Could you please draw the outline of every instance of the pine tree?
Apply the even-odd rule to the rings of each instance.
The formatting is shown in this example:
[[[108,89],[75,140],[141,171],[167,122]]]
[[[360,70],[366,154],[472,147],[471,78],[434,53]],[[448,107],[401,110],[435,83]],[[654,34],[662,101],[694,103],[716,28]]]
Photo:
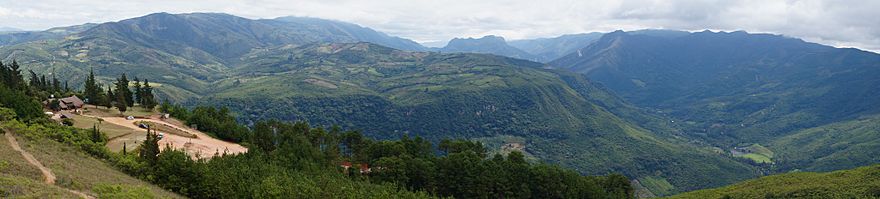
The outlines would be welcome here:
[[[15,59],[9,67],[10,68],[8,76],[9,76],[9,84],[8,84],[10,88],[14,88],[18,89],[23,90],[23,75],[22,77],[21,72],[19,69],[20,67]]]
[[[118,78],[115,86],[116,88],[116,95],[119,97],[116,97],[117,103],[124,103],[122,104],[129,107],[133,106],[134,100],[132,96],[132,92],[129,88],[129,82],[125,74],[123,73],[120,78]]]
[[[60,82],[53,73],[52,79],[52,83],[51,92],[54,93],[60,93],[61,91],[61,87]]]
[[[85,87],[84,93],[86,97],[86,99],[89,103],[97,106],[97,105],[101,104],[100,93],[100,89],[98,86],[95,78],[93,69],[91,69],[89,75],[86,80],[85,83],[84,87]]]
[[[144,79],[143,83],[143,87],[141,89],[141,102],[143,107],[149,109],[153,109],[157,104],[157,103],[153,94],[152,93],[153,89],[150,85],[148,80]]]
[[[93,128],[91,134],[91,138],[94,143],[99,143],[104,141],[103,137],[98,129],[96,125],[93,125]]]
[[[158,139],[158,135],[154,133],[148,128],[147,132],[146,139],[141,145],[140,150],[139,157],[143,160],[147,162],[149,166],[155,165],[158,159],[159,150]]]
[[[30,70],[29,69],[30,76],[31,76],[29,84],[32,87],[39,88],[40,86],[40,80],[36,73],[34,71]]]
[[[114,104],[115,98],[116,95],[112,92],[112,86],[109,86],[107,92],[105,96],[103,96],[101,102],[102,100],[103,106],[104,106],[109,109]]]
[[[40,85],[39,89],[44,91],[48,91],[50,88],[50,84],[47,79],[45,75],[41,75]]]
[[[134,96],[134,101],[143,106],[144,101],[143,100],[143,94],[141,85],[138,78],[136,76],[133,81],[134,81]]]
[[[122,113],[126,112],[128,107],[128,103],[125,98],[123,93],[125,93],[126,92],[117,90],[116,94],[117,99],[116,100],[115,107]]]

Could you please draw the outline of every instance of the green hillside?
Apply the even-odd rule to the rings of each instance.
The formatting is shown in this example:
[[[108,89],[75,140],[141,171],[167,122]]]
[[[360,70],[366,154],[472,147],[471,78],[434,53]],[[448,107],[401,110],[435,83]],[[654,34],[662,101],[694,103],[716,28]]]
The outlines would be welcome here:
[[[876,90],[880,73],[880,55],[856,49],[836,48],[778,35],[704,31],[695,33],[668,31],[617,32],[607,34],[589,46],[550,63],[551,67],[583,73],[628,101],[674,119],[686,137],[728,150],[756,143],[767,147],[779,157],[773,157],[756,153],[749,153],[742,155],[757,162],[782,164],[771,168],[778,173],[797,168],[822,171],[851,168],[880,162],[874,155],[877,149],[870,144],[872,125],[864,119],[880,112],[880,95]]]
[[[843,170],[825,173],[797,172],[767,176],[719,188],[695,191],[672,196],[667,198],[687,198],[700,199],[723,198],[842,198],[880,198],[880,165],[873,165],[847,170]]]
[[[525,137],[525,151],[545,161],[558,163],[586,174],[601,174],[617,171],[633,177],[650,176],[667,180],[679,191],[722,185],[755,176],[756,172],[749,166],[703,148],[694,146],[675,136],[677,132],[656,117],[647,115],[587,81],[580,75],[543,69],[542,64],[498,56],[475,54],[449,54],[402,51],[367,43],[349,44],[323,44],[281,48],[264,52],[251,54],[245,62],[250,64],[239,67],[237,76],[216,85],[219,91],[201,99],[202,103],[226,106],[236,111],[248,122],[264,119],[301,120],[316,124],[338,124],[345,128],[359,129],[372,137],[394,139],[406,135],[418,135],[435,141],[444,138],[481,138],[503,136]],[[643,128],[630,122],[644,123]],[[623,115],[626,119],[622,119],[615,114]]]
[[[880,161],[880,157],[872,153],[880,150],[880,116],[867,116],[862,118],[840,122],[830,124],[798,131],[770,142],[769,147],[778,153],[776,160],[782,171],[792,170],[796,169],[810,171],[828,171],[852,168],[860,166],[873,164]]]

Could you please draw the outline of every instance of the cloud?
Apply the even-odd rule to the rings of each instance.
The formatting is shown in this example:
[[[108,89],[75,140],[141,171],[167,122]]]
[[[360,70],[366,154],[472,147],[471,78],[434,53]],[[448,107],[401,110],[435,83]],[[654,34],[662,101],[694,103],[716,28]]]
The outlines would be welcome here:
[[[430,1],[424,0],[394,0],[372,1],[348,0],[300,0],[296,1],[280,0],[235,0],[218,2],[211,0],[133,0],[129,1],[101,0],[78,1],[62,0],[23,1],[19,0],[0,0],[0,25],[28,29],[42,29],[93,22],[115,21],[156,12],[182,13],[195,12],[222,12],[250,18],[272,18],[282,16],[307,16],[352,22],[394,35],[419,41],[444,41],[456,37],[477,37],[490,34],[503,36],[509,39],[518,39],[556,36],[564,34],[599,31],[630,30],[649,28],[659,28],[689,30],[740,30],[781,34],[806,40],[836,46],[857,47],[878,52],[880,48],[880,19],[876,13],[880,6],[880,1],[868,0],[782,0],[778,1],[752,0],[731,1],[727,0],[689,0],[685,1],[649,0],[550,0],[532,1],[486,0],[481,1],[461,0]]]

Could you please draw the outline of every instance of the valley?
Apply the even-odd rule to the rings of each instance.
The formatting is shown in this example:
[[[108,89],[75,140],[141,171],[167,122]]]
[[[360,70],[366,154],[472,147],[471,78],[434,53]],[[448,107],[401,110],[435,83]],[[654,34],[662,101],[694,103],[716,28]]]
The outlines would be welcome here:
[[[480,37],[454,37],[443,47],[426,47],[418,42],[347,22],[308,17],[247,18],[223,13],[168,13],[160,12],[116,21],[60,27],[41,31],[0,32],[0,58],[4,70],[1,105],[11,110],[3,128],[20,131],[6,136],[27,137],[26,143],[47,144],[52,151],[35,156],[59,172],[60,185],[42,184],[33,178],[38,171],[15,162],[11,171],[0,163],[0,188],[12,180],[27,189],[19,194],[38,197],[102,196],[109,185],[86,179],[61,163],[40,159],[68,152],[65,144],[75,146],[81,154],[73,161],[115,171],[127,176],[112,189],[171,197],[217,198],[277,197],[297,193],[299,197],[357,198],[346,190],[378,198],[401,195],[414,198],[443,197],[468,198],[518,196],[524,197],[571,198],[600,195],[610,197],[734,198],[777,197],[877,197],[875,177],[880,125],[880,54],[853,48],[838,48],[779,34],[738,31],[687,31],[654,29],[567,34],[556,37],[507,39],[487,33]],[[80,96],[87,105],[78,109],[56,108],[56,96]],[[825,180],[853,185],[824,185],[811,182]],[[146,95],[139,83],[148,81],[152,86]],[[517,182],[525,174],[538,176]],[[147,133],[146,126],[162,134]],[[500,175],[487,172],[504,168]],[[59,113],[46,119],[45,112]]]

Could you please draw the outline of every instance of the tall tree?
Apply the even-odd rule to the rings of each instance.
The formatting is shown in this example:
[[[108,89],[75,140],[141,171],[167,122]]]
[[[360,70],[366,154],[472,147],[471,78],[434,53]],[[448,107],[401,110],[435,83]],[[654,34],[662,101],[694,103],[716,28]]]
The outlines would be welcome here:
[[[141,145],[139,153],[139,157],[143,160],[147,162],[149,166],[155,165],[158,159],[158,155],[160,152],[158,142],[158,135],[152,131],[148,128],[145,141]]]
[[[114,104],[120,112],[121,113],[125,113],[123,112],[127,111],[128,103],[125,98],[123,93],[125,92],[123,91],[118,91],[117,89],[116,95],[116,103]]]
[[[50,83],[47,79],[45,75],[41,75],[40,81],[41,83],[39,89],[42,90],[47,91],[51,88]]]
[[[116,87],[117,103],[123,103],[124,105],[129,107],[133,106],[134,100],[132,96],[132,92],[129,88],[129,81],[124,73],[123,73],[119,79],[118,77],[115,87]]]
[[[41,83],[39,77],[34,71],[30,70],[29,69],[30,76],[31,76],[29,85],[32,87],[39,88],[41,87]]]
[[[139,80],[136,76],[133,81],[134,81],[134,89],[133,91],[134,101],[143,106],[143,94],[141,85]]]
[[[108,86],[107,92],[106,93],[101,99],[102,105],[109,109],[114,103],[116,95],[112,92],[112,86]]]
[[[148,79],[144,79],[143,83],[143,87],[141,89],[142,106],[143,106],[148,109],[152,109],[158,104],[155,99],[153,92],[152,94],[153,89],[149,83]]]
[[[9,67],[10,68],[8,76],[9,77],[8,84],[10,88],[13,88],[21,90],[23,87],[23,78],[21,74],[20,67],[15,59],[12,63]]]
[[[94,143],[99,143],[104,141],[104,139],[101,133],[98,129],[96,125],[93,125],[93,128],[91,132],[91,138]]]
[[[52,83],[51,92],[54,93],[60,93],[61,91],[61,82],[57,79],[55,75],[53,73],[52,78]]]
[[[85,82],[84,89],[84,93],[88,102],[96,106],[100,104],[101,104],[100,93],[101,92],[99,87],[98,86],[95,78],[93,69],[90,69],[90,73]]]

